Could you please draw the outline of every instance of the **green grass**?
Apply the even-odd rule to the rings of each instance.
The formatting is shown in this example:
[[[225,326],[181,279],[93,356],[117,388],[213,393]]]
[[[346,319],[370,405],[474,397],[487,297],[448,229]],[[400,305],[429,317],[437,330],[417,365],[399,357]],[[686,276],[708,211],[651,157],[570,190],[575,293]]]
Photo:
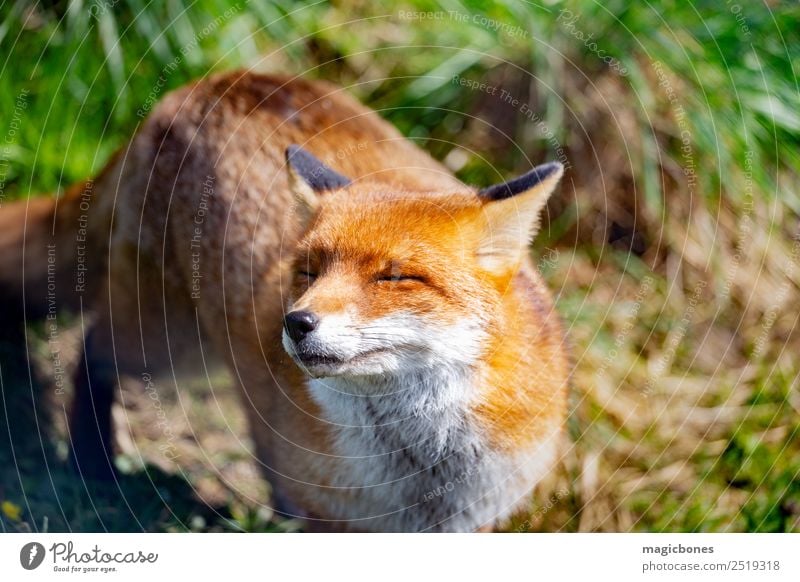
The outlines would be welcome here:
[[[800,297],[797,217],[800,212],[800,5],[787,2],[765,6],[703,2],[556,1],[543,3],[407,0],[396,5],[269,2],[99,0],[91,2],[4,3],[0,8],[0,90],[7,100],[0,114],[0,203],[38,193],[55,193],[94,172],[135,132],[149,100],[202,75],[238,67],[300,73],[341,83],[469,182],[484,185],[554,157],[561,145],[571,166],[560,194],[553,199],[535,253],[554,256],[543,269],[568,327],[575,365],[568,447],[561,468],[511,530],[800,531],[800,396],[796,305]],[[235,398],[220,385],[218,413],[208,414],[203,389],[187,389],[188,413],[176,401],[164,404],[183,429],[184,460],[175,476],[152,464],[159,436],[147,433],[148,408],[131,415],[135,447],[122,454],[123,492],[87,491],[64,466],[63,399],[52,400],[46,365],[39,359],[31,382],[18,338],[7,338],[0,366],[2,387],[0,499],[23,509],[19,519],[0,515],[2,530],[270,530],[296,527],[274,522],[261,505],[269,493],[252,468]],[[541,124],[496,97],[453,82],[454,76],[503,89],[535,112]],[[624,76],[599,58],[599,50],[626,69]],[[437,11],[442,17],[420,19],[407,12]]]

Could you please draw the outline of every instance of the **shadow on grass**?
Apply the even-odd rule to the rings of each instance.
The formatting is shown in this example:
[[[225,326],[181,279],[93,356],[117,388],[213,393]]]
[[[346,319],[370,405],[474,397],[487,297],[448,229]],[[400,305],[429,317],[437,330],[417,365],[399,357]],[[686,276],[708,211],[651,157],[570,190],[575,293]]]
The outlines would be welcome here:
[[[227,531],[240,529],[226,507],[210,507],[196,497],[191,484],[182,476],[169,474],[151,465],[131,474],[120,474],[117,482],[103,483],[83,481],[66,462],[67,443],[54,429],[50,396],[54,389],[38,375],[29,362],[23,330],[7,324],[2,331],[3,338],[0,342],[0,531],[67,532],[89,532],[186,531],[190,530]]]

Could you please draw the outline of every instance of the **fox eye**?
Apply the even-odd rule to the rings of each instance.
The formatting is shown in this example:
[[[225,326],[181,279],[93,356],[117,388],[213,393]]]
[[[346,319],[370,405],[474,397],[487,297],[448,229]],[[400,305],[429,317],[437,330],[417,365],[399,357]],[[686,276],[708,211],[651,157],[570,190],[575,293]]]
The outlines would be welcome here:
[[[414,275],[394,274],[384,274],[376,276],[376,281],[381,282],[396,282],[409,281],[424,282],[424,279],[422,277]]]
[[[317,278],[317,273],[305,270],[298,270],[297,273],[300,276],[310,280],[313,280]]]

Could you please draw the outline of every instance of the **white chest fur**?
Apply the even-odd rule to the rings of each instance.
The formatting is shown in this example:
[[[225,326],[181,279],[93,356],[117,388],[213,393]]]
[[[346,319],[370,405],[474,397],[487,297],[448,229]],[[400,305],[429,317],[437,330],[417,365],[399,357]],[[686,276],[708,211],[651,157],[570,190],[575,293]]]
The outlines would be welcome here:
[[[349,520],[353,529],[388,531],[471,531],[504,518],[519,505],[552,462],[555,452],[554,438],[527,450],[505,455],[493,450],[472,417],[471,408],[479,395],[466,370],[459,372],[442,367],[438,371],[407,375],[400,378],[360,380],[329,378],[308,381],[311,394],[321,407],[326,421],[331,422],[339,462],[333,480],[336,486],[352,490],[356,494],[333,508],[336,519]]]

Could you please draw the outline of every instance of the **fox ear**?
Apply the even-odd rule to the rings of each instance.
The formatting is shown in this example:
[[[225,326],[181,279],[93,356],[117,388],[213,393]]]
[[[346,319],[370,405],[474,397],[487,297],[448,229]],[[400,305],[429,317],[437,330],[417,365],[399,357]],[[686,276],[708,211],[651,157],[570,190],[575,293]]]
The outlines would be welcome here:
[[[318,195],[326,191],[345,187],[351,183],[349,179],[330,168],[313,155],[297,145],[290,145],[285,151],[289,180],[289,186],[296,200],[296,210],[308,217],[316,211],[319,203]]]
[[[502,273],[514,268],[518,265],[539,227],[540,214],[563,173],[563,166],[557,162],[551,162],[537,167],[519,178],[480,190],[477,195],[484,201],[483,211],[486,222],[478,253],[479,262],[483,267],[492,272]]]

